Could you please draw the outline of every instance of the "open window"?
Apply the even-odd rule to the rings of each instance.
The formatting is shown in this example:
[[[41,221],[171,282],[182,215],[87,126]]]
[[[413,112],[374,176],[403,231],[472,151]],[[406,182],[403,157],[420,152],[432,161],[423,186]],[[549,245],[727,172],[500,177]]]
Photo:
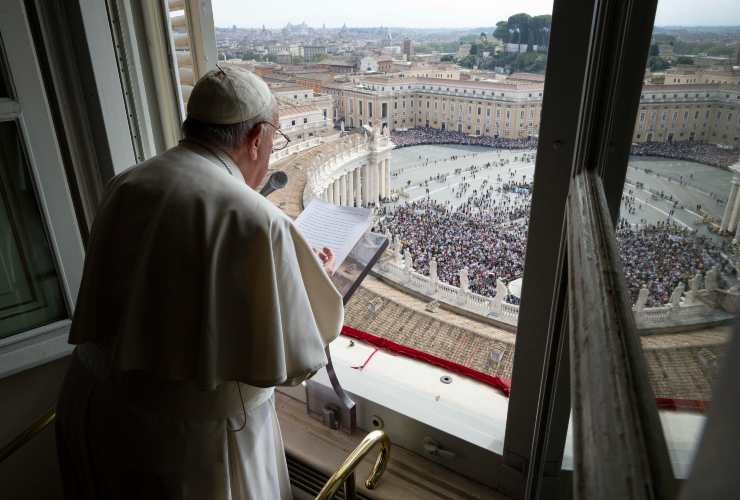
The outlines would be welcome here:
[[[273,157],[272,167],[288,170],[293,186],[271,198],[292,217],[314,196],[343,205],[370,205],[377,210],[379,230],[392,234],[393,247],[347,308],[347,328],[331,349],[339,379],[359,404],[358,425],[367,430],[383,425],[397,445],[516,497],[552,494],[564,467],[588,473],[589,453],[610,451],[600,442],[590,448],[586,428],[611,424],[609,409],[620,412],[612,430],[635,433],[621,463],[665,492],[687,468],[724,340],[723,325],[734,313],[728,305],[737,279],[729,244],[740,231],[740,198],[731,172],[685,165],[731,155],[740,117],[738,91],[713,82],[720,76],[691,77],[690,84],[667,85],[644,71],[665,33],[652,34],[655,5],[602,1],[579,3],[555,0],[550,17],[511,16],[498,31],[502,45],[477,40],[478,54],[460,54],[472,67],[438,74],[422,67],[409,76],[345,75],[353,66],[333,60],[318,65],[331,79],[301,74],[299,47],[265,46],[270,36],[266,29],[252,30],[265,60],[251,62],[233,52],[238,29],[216,27],[208,0],[133,1],[113,0],[85,14],[95,76],[90,88],[102,104],[103,131],[114,173],[176,144],[191,85],[217,62],[247,66],[269,82],[281,105],[281,124],[292,145]],[[19,297],[33,292],[46,303],[0,342],[0,357],[9,345],[68,324],[83,257],[63,171],[50,125],[42,120],[44,93],[34,54],[17,51],[0,70],[0,152],[12,152],[15,181],[3,181],[7,213],[25,210],[22,224],[4,223],[13,230],[12,249],[0,249],[7,289]],[[673,281],[651,276],[651,270],[688,253],[703,269],[690,268]],[[13,16],[1,19],[3,44],[11,37],[28,37],[20,1],[11,0]],[[491,52],[515,63],[505,75],[480,74]],[[27,240],[35,242],[35,262],[22,262]],[[385,129],[391,136],[369,145],[367,136]],[[666,158],[673,150],[697,155],[694,160]],[[37,278],[16,286],[21,267]],[[572,400],[574,445],[568,443]],[[301,386],[287,393],[305,399]],[[639,471],[624,463],[637,456]],[[716,245],[697,247],[698,236]],[[23,201],[16,196],[19,184],[26,188]],[[314,379],[330,387],[325,372]],[[403,105],[387,106],[391,95]],[[444,77],[436,86],[428,74]]]

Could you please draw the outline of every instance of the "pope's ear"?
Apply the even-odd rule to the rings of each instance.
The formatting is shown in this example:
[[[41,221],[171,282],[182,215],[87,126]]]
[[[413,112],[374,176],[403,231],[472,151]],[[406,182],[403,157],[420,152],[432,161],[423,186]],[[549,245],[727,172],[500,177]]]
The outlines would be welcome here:
[[[246,137],[246,144],[248,153],[250,160],[255,161],[259,158],[259,149],[263,140],[263,124],[257,124],[249,131]]]

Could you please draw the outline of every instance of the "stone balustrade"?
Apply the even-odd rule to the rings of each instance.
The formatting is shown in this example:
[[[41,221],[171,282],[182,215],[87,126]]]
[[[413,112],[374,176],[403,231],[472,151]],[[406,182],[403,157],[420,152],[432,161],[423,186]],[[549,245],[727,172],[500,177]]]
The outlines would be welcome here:
[[[678,331],[725,323],[733,318],[735,311],[729,306],[740,293],[740,282],[728,290],[719,290],[718,285],[718,275],[716,269],[708,272],[706,279],[700,273],[690,280],[688,292],[681,283],[674,291],[670,304],[654,307],[645,307],[649,291],[646,287],[642,288],[637,302],[633,307],[636,326],[641,334]],[[481,317],[513,331],[518,323],[519,305],[507,303],[504,298],[509,295],[508,287],[499,280],[495,297],[491,298],[467,290],[467,271],[461,272],[461,288],[441,281],[436,277],[436,263],[430,264],[430,277],[414,270],[410,254],[401,255],[397,240],[389,248],[390,255],[382,259],[373,269],[373,273],[411,292],[428,297],[455,310],[461,310]]]
[[[417,272],[402,262],[397,262],[393,259],[385,258],[375,265],[372,272],[407,289],[458,309],[501,323],[509,329],[514,329],[517,323],[519,306],[481,295],[449,284]]]
[[[298,142],[291,142],[289,146],[284,149],[276,151],[270,155],[270,162],[277,162],[294,154],[319,145],[326,142],[330,137],[325,136],[323,137],[314,137]]]

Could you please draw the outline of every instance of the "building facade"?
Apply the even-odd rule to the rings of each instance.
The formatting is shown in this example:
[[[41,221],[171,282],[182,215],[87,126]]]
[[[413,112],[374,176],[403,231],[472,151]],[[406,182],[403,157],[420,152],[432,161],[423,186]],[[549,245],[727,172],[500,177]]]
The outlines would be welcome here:
[[[527,84],[514,84],[436,79],[412,79],[388,80],[377,78],[367,78],[360,81],[346,84],[328,84],[321,89],[335,98],[338,119],[344,120],[345,126],[353,128],[365,125],[388,127],[393,130],[420,127],[429,127],[441,130],[457,131],[469,135],[499,137],[514,139],[525,138],[536,135],[539,128],[542,97],[542,86]]]
[[[337,119],[343,120],[348,128],[361,127],[365,124],[388,126],[391,130],[423,127],[461,132],[473,136],[485,136],[518,139],[537,136],[539,127],[544,83],[521,79],[502,82],[416,78],[386,78],[364,77],[345,84],[331,83],[323,86],[322,91],[334,97]],[[664,142],[697,141],[732,147],[740,147],[740,85],[682,84],[678,85],[644,85],[633,135],[633,142]]]
[[[633,142],[664,142],[697,141],[733,147],[740,147],[740,86],[733,86],[705,84],[701,85],[682,84],[680,85],[645,85],[642,92],[633,137]]]
[[[315,137],[323,137],[333,132],[334,120],[334,109],[333,100],[330,95],[314,93],[313,89],[290,83],[271,83],[269,85],[279,104],[279,116],[281,130],[295,143]]]
[[[412,60],[415,54],[415,49],[413,40],[408,38],[404,38],[402,46],[402,52],[406,57],[407,60],[410,61]]]

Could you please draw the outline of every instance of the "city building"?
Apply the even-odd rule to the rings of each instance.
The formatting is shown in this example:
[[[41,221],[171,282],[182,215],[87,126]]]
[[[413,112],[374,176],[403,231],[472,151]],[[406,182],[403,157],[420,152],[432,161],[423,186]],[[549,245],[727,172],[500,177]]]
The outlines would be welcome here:
[[[382,123],[392,129],[428,127],[444,130],[454,130],[468,134],[515,139],[537,135],[545,75],[514,73],[504,81],[451,80],[438,78],[380,77],[355,78],[349,83],[330,83],[323,86],[323,90],[337,98],[338,119],[343,119],[347,127],[360,127],[364,124]],[[634,142],[700,141],[737,147],[740,143],[740,86],[712,84],[644,85],[633,136]]]
[[[293,144],[315,137],[323,137],[333,133],[334,121],[334,109],[333,100],[330,95],[314,93],[313,89],[298,84],[269,82],[269,85],[279,104],[279,112],[281,129],[291,140]]]
[[[327,54],[327,50],[326,46],[303,45],[303,56],[306,61],[312,61],[318,59]]]
[[[640,104],[633,135],[633,142],[664,142],[697,141],[736,147],[740,146],[740,86],[712,84],[690,84],[666,85],[644,85],[640,99]]]
[[[324,91],[334,96],[338,103],[338,119],[343,119],[347,127],[361,127],[365,124],[386,126],[392,129],[404,129],[416,127],[429,127],[441,130],[452,130],[472,135],[510,138],[514,139],[534,136],[538,132],[542,97],[542,85],[523,83],[512,84],[424,78],[387,79],[368,77],[345,84],[328,84],[323,87]]]
[[[371,56],[364,56],[360,59],[359,64],[360,72],[365,73],[374,73],[379,71],[378,65],[378,61],[375,57]]]
[[[404,38],[402,47],[403,47],[402,53],[406,56],[406,60],[410,61],[414,58],[415,50],[414,41],[408,38]]]
[[[720,70],[704,68],[694,68],[692,64],[688,66],[675,66],[665,71],[663,83],[668,84],[717,84],[740,85],[740,71],[726,70]]]
[[[394,67],[394,60],[390,57],[384,57],[379,59],[377,64],[379,72],[387,73],[392,71]]]
[[[669,44],[658,44],[658,56],[670,62],[673,58],[673,45]]]
[[[465,57],[469,55],[472,45],[468,43],[464,43],[459,46],[456,53],[456,57],[460,59]]]

